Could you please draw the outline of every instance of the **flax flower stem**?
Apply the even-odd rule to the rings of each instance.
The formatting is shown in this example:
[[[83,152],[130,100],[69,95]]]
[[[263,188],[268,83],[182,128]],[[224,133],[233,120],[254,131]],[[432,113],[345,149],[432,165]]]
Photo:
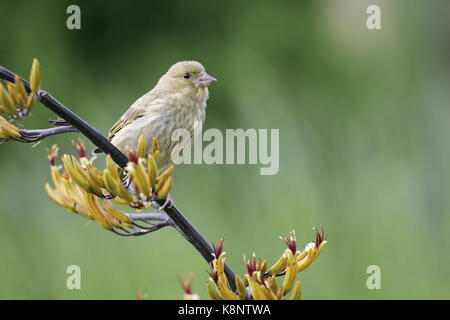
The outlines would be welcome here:
[[[19,132],[21,136],[20,138],[12,138],[15,140],[28,143],[35,142],[39,141],[47,137],[52,135],[70,132],[78,132],[78,129],[75,128],[71,125],[67,125],[65,126],[61,126],[56,128],[40,129],[34,130],[20,129]]]
[[[82,119],[61,103],[46,91],[41,90],[36,94],[35,99],[42,103],[46,107],[59,116],[85,136],[95,145],[99,148],[106,154],[110,154],[115,163],[123,168],[127,165],[129,159],[112,144],[95,128]],[[186,218],[176,206],[166,206],[164,210],[174,223],[176,230],[182,234],[194,247],[209,264],[213,259],[213,249],[200,233],[196,229]],[[10,82],[14,82],[14,73],[0,65],[0,78]],[[225,264],[225,271],[232,290],[235,291],[235,273]],[[31,91],[29,82],[20,78],[27,92],[30,93]],[[164,199],[156,201],[161,206],[165,203]]]
[[[168,218],[167,214],[163,213],[159,213],[157,212],[155,213],[126,213],[127,216],[133,220],[137,221],[142,220],[146,221],[147,220],[151,220],[164,221],[168,219]]]

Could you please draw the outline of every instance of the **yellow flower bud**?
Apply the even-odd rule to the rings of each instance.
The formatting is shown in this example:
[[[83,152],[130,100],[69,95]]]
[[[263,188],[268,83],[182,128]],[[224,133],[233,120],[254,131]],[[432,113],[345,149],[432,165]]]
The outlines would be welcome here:
[[[0,85],[0,103],[7,114],[13,115],[17,114],[17,110],[11,97],[9,94],[1,84]]]
[[[32,93],[36,93],[40,90],[41,86],[41,71],[39,61],[35,58],[34,57],[31,70],[30,77],[30,86]]]
[[[297,280],[292,294],[290,298],[292,300],[300,300],[301,298],[301,289],[300,280]]]

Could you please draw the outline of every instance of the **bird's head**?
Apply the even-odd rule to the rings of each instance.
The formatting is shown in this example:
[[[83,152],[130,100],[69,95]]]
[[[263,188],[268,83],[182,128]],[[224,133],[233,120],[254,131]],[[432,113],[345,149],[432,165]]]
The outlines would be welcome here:
[[[166,74],[160,79],[159,84],[164,86],[166,90],[184,95],[193,95],[199,98],[208,98],[208,86],[212,83],[216,81],[216,79],[208,74],[207,74],[203,65],[195,61],[183,61],[172,65]]]

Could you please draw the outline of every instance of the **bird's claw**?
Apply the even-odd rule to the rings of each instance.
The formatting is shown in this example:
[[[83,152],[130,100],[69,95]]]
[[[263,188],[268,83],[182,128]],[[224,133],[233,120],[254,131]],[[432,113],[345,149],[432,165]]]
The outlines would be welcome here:
[[[168,206],[166,205],[170,205],[167,207],[170,208],[174,205],[174,201],[172,199],[170,195],[170,193],[168,193],[165,199],[165,201],[163,205],[159,207],[156,211],[158,212],[163,210]]]

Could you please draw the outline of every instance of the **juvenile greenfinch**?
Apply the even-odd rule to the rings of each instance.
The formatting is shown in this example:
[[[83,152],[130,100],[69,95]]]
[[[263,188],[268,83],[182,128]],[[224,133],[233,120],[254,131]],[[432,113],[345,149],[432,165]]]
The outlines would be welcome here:
[[[182,61],[171,66],[167,73],[162,76],[154,88],[136,100],[113,126],[110,130],[108,139],[122,152],[126,154],[130,150],[136,153],[139,136],[144,133],[146,141],[146,153],[151,152],[153,137],[157,138],[160,145],[160,154],[157,161],[159,171],[165,170],[172,162],[171,157],[172,150],[179,141],[172,141],[171,137],[174,130],[179,129],[187,130],[191,135],[192,143],[196,138],[193,132],[200,133],[205,120],[206,112],[206,102],[209,96],[208,86],[217,79],[207,74],[203,65],[195,61]],[[101,151],[97,149],[93,153],[100,153]]]

